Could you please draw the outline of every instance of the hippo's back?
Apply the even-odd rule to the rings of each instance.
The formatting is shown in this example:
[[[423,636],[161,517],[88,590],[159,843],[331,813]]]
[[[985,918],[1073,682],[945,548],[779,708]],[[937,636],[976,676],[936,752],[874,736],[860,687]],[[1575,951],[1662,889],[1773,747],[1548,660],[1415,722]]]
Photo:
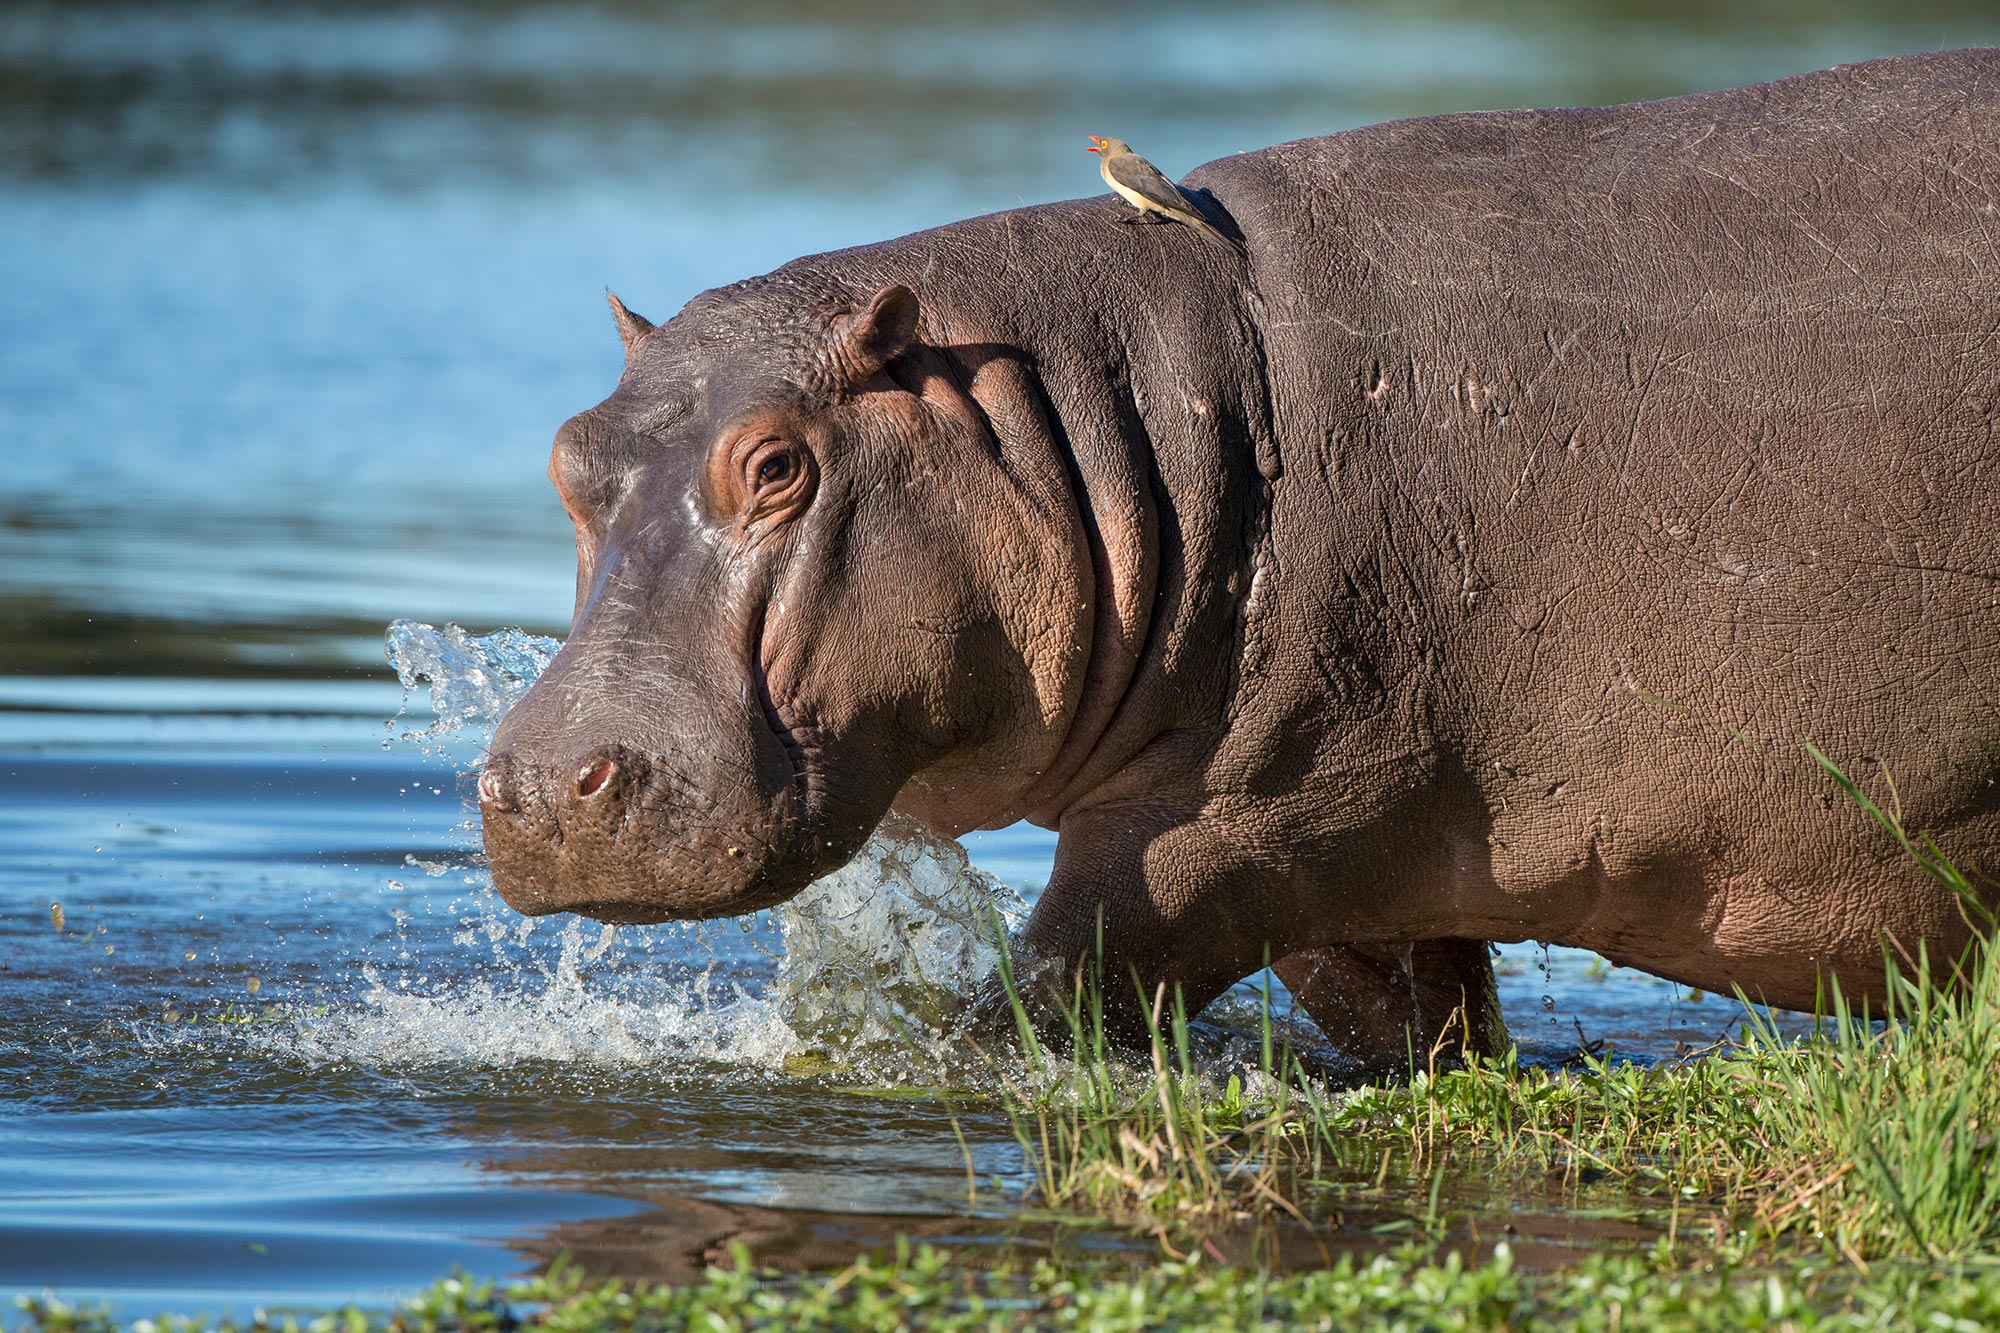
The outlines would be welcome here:
[[[1457,115],[1383,125],[1210,164],[1195,179],[1228,205],[1250,239],[1285,478],[1274,490],[1272,529],[1296,585],[1289,622],[1310,642],[1324,589],[1345,587],[1413,641],[1404,702],[1448,730],[1497,816],[1488,842],[1501,888],[1625,883],[1690,896],[1691,937],[1667,939],[1632,899],[1580,887],[1597,924],[1567,937],[1682,978],[1743,976],[1745,957],[1798,957],[1806,947],[1784,920],[1804,895],[1841,922],[1832,956],[1876,960],[1890,871],[1815,799],[1804,742],[1895,778],[1911,825],[1937,828],[1967,861],[1999,860],[2000,522],[2000,52],[1979,50],[1886,59],[1738,90],[1628,107]]]
[[[1885,58],[1745,88],[1627,106],[1457,114],[1392,122],[1219,160],[1190,177],[1226,200],[1253,242],[1256,282],[1278,331],[1344,306],[1356,331],[1388,331],[1368,317],[1430,315],[1439,334],[1509,310],[1560,307],[1644,316],[1668,309],[1688,323],[1737,323],[1765,315],[1799,328],[1826,304],[1952,312],[1985,308],[2000,271],[1993,240],[2000,203],[2000,48]]]

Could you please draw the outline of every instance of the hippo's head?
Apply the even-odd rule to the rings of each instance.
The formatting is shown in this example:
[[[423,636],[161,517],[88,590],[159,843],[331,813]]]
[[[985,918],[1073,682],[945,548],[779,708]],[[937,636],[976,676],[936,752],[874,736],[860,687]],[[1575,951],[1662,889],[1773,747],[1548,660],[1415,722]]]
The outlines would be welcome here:
[[[1076,573],[1076,511],[1012,477],[962,364],[918,340],[919,301],[902,285],[846,287],[783,272],[700,298],[658,329],[612,300],[627,349],[627,367],[612,397],[565,423],[556,436],[549,473],[576,528],[579,582],[571,635],[544,675],[502,723],[478,786],[486,850],[501,895],[525,914],[573,911],[616,922],[741,914],[785,899],[851,856],[894,802],[952,832],[1003,816],[1022,782],[1047,761],[1080,687],[1075,607],[1087,617],[1088,575]]]

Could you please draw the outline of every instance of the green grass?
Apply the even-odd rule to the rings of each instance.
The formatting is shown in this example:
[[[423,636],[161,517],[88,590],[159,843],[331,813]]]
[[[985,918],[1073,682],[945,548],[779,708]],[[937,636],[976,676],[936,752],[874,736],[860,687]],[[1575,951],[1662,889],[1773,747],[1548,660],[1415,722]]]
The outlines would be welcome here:
[[[1503,1250],[1486,1263],[1384,1257],[1301,1274],[1277,1275],[1190,1261],[1167,1261],[1135,1275],[1048,1260],[1010,1272],[967,1272],[942,1250],[903,1248],[890,1257],[863,1258],[837,1273],[801,1279],[754,1271],[743,1260],[681,1287],[604,1281],[558,1265],[548,1276],[506,1286],[449,1278],[390,1311],[341,1310],[314,1317],[263,1317],[236,1324],[168,1318],[120,1323],[96,1311],[27,1300],[14,1327],[34,1333],[199,1333],[206,1330],[308,1330],[314,1333],[475,1333],[520,1329],[549,1333],[649,1333],[653,1330],[939,1330],[1086,1329],[1106,1333],[1166,1327],[1189,1330],[1341,1329],[1507,1330],[1537,1328],[1675,1333],[1697,1330],[1979,1330],[2000,1326],[2000,1275],[1981,1268],[1881,1268],[1867,1274],[1836,1267],[1681,1270],[1638,1256],[1595,1256],[1556,1274],[1523,1273]]]
[[[1059,1055],[1041,1040],[1016,989],[1003,951],[1001,966],[1024,1055],[1025,1080],[999,1063],[1003,1106],[1033,1174],[1038,1203],[1149,1227],[1168,1240],[1170,1233],[1226,1223],[1263,1210],[1298,1212],[1280,1187],[1279,1175],[1292,1160],[1290,1139],[1297,1131],[1291,1087],[1279,1082],[1252,1104],[1235,1077],[1219,1089],[1207,1088],[1193,1071],[1187,1017],[1179,998],[1157,990],[1147,1008],[1150,1066],[1137,1069],[1113,1053],[1107,1040],[1100,987],[1079,985],[1066,1012],[1067,1052]],[[1265,1071],[1277,1068],[1280,1055],[1272,1046],[1267,1004],[1262,1059]]]
[[[1889,1001],[1879,1014],[1854,1009],[1831,984],[1817,1033],[1801,1042],[1782,1038],[1765,1015],[1746,1003],[1739,1040],[1700,1058],[1653,1070],[1587,1059],[1575,1070],[1523,1069],[1514,1056],[1444,1070],[1436,1062],[1409,1082],[1342,1094],[1316,1086],[1272,1040],[1268,1011],[1253,1096],[1235,1078],[1220,1089],[1192,1074],[1186,1018],[1178,1002],[1158,992],[1149,999],[1150,1059],[1122,1060],[1106,1046],[1099,994],[1080,982],[1069,1005],[1063,1054],[1041,1043],[1018,998],[1014,1008],[1029,1075],[1005,1079],[1004,1104],[1034,1174],[1036,1201],[1154,1230],[1173,1254],[1185,1251],[1207,1229],[1287,1216],[1303,1220],[1358,1173],[1373,1168],[1377,1190],[1395,1180],[1423,1204],[1433,1233],[1442,1181],[1512,1179],[1539,1192],[1617,1179],[1637,1205],[1667,1214],[1669,1226],[1799,1245],[1860,1266],[1879,1259],[1963,1260],[2000,1243],[2000,952],[1976,886],[1924,834],[1911,832],[1815,750],[1834,781],[1911,856],[1915,869],[1956,894],[1980,931],[1965,955],[1937,971],[1926,957],[1884,959]]]

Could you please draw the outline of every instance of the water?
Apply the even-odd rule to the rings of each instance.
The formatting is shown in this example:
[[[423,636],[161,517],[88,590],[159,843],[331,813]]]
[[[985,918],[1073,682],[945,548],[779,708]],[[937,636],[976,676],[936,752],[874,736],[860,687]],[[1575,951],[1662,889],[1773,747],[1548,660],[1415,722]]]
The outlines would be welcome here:
[[[57,1287],[143,1311],[385,1298],[460,1264],[483,1275],[521,1271],[565,1248],[624,1272],[683,1274],[737,1237],[773,1264],[827,1264],[897,1230],[984,1246],[1015,1225],[994,1193],[968,1214],[959,1140],[937,1104],[906,1096],[927,1068],[896,1031],[950,999],[981,960],[977,934],[948,925],[916,975],[877,947],[909,923],[864,915],[972,884],[945,850],[909,843],[895,893],[853,877],[789,919],[613,931],[510,915],[469,860],[466,723],[539,664],[469,647],[438,675],[468,693],[407,712],[381,646],[393,619],[561,634],[573,589],[569,530],[541,473],[554,426],[607,392],[620,362],[602,286],[659,319],[699,289],[816,251],[1027,202],[1098,191],[1084,133],[1118,133],[1176,172],[1215,155],[1392,116],[1471,107],[1617,100],[1715,87],[1885,52],[2000,39],[2000,23],[1972,4],[1813,6],[1510,4],[1195,5],[846,7],[487,3],[177,7],[15,0],[0,16],[0,1293]],[[1556,950],[1545,979],[1530,945],[1501,959],[1514,1030],[1550,1057],[1586,1038],[1647,1057],[1714,1038],[1733,1006]],[[967,839],[973,862],[1028,897],[1047,875],[1051,838],[1019,828]],[[974,1104],[958,1112],[977,1176],[1008,1181],[1019,1169],[1003,1124]],[[887,974],[886,1009],[849,1001]]]
[[[59,1287],[148,1309],[385,1298],[460,1265],[486,1273],[520,1268],[503,1244],[587,1248],[601,1223],[654,1219],[652,1192],[699,1200],[710,1240],[801,1210],[771,1257],[814,1243],[820,1214],[881,1214],[961,1220],[965,1164],[946,1118],[866,1094],[908,1080],[914,1066],[886,1030],[942,1008],[985,964],[978,942],[952,934],[950,889],[987,883],[951,864],[957,848],[904,847],[875,879],[906,882],[910,902],[945,898],[917,967],[826,943],[811,959],[784,953],[784,936],[829,925],[855,904],[859,870],[845,872],[773,920],[637,930],[513,917],[469,864],[470,825],[451,765],[403,742],[379,748],[397,691],[370,682],[337,694],[374,701],[371,714],[214,722],[202,714],[236,694],[164,691],[117,718],[130,731],[106,754],[87,726],[5,767],[0,835],[9,852],[0,1027],[0,1291]],[[983,1175],[1014,1172],[1004,1130],[978,1112],[966,1117]],[[865,971],[871,994],[835,1013],[805,997]],[[786,1066],[806,1052],[831,1060],[829,1075],[802,1082]]]

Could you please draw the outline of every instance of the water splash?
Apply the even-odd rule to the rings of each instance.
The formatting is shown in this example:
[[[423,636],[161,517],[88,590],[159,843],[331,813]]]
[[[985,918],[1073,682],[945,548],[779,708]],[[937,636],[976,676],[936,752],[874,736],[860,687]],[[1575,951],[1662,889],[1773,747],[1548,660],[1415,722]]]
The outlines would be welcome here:
[[[567,918],[547,958],[549,927],[515,915],[484,889],[481,915],[462,924],[457,946],[490,943],[494,962],[479,979],[422,983],[369,970],[361,1009],[324,1014],[292,1044],[306,1059],[392,1064],[466,1063],[506,1065],[531,1060],[627,1065],[719,1061],[780,1070],[809,1055],[853,1073],[896,1079],[908,1076],[912,1058],[939,1054],[936,1035],[963,1006],[997,960],[1000,934],[1017,926],[1024,910],[1018,894],[972,865],[960,845],[892,814],[850,862],[745,929],[750,938],[774,933],[782,948],[749,973],[717,979],[717,946],[701,928],[611,929]],[[559,642],[509,629],[486,635],[399,619],[387,629],[387,650],[409,701],[425,690],[435,721],[401,737],[429,748],[472,735],[482,742],[558,651]],[[684,962],[690,946],[708,949],[707,963],[692,980],[662,981],[650,955],[668,952]]]
[[[795,1031],[842,1053],[882,1048],[947,1023],[998,961],[998,938],[1018,926],[1023,904],[1013,890],[974,866],[958,843],[939,838],[917,822],[892,815],[882,823],[854,859],[774,911],[786,947],[770,991],[779,1017]]]
[[[563,1065],[676,1073],[708,1063],[776,1070],[802,1046],[799,1037],[777,1021],[769,1003],[746,996],[718,1010],[697,985],[652,982],[624,985],[588,970],[613,954],[615,928],[573,918],[554,932],[555,959],[519,952],[514,970],[490,977],[435,984],[415,983],[367,964],[358,1007],[334,1008],[286,1031],[251,1035],[310,1065],[355,1064],[380,1068],[462,1068],[515,1069],[525,1065]]]
[[[426,691],[434,718],[431,725],[402,733],[399,739],[418,743],[453,738],[472,727],[488,733],[532,685],[562,646],[560,641],[509,627],[478,637],[451,623],[440,628],[409,619],[397,619],[387,627],[384,648],[404,690],[404,711],[416,690]]]

